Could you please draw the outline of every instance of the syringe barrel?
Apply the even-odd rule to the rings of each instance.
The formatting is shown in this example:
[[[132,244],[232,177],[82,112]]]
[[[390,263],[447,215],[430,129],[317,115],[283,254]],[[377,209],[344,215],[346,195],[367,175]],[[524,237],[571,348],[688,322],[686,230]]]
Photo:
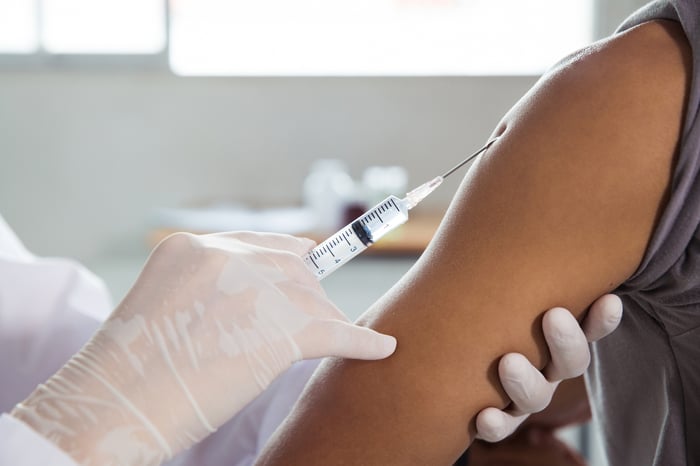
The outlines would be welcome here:
[[[372,244],[400,225],[406,222],[408,218],[408,210],[403,200],[394,196],[390,196],[344,227],[303,256],[303,260],[311,272],[320,280],[324,278],[358,255]]]

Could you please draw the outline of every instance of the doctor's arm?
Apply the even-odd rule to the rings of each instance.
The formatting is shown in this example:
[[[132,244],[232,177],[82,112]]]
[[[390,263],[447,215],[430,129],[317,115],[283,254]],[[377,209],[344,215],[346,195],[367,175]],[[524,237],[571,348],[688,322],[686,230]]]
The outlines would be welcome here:
[[[316,279],[306,269],[300,256],[313,246],[314,242],[284,235],[239,232],[208,235],[176,234],[161,242],[151,255],[134,286],[88,343],[51,377],[14,408],[10,414],[81,464],[156,465],[212,433],[265,389],[278,376],[298,360],[330,355],[371,359],[388,357],[396,347],[394,338],[349,323],[344,315],[328,300]]]
[[[265,449],[259,465],[385,464],[452,464],[475,437],[474,418],[486,406],[504,407],[508,402],[496,377],[499,356],[518,351],[542,368],[548,358],[541,332],[541,314],[551,306],[566,305],[578,318],[596,297],[617,287],[637,269],[664,203],[682,125],[685,99],[690,75],[689,48],[678,24],[653,21],[597,44],[557,64],[506,116],[496,132],[502,136],[470,170],[430,247],[408,274],[361,318],[364,325],[396,336],[400,344],[391,359],[371,363],[337,360],[324,362],[288,419]]]

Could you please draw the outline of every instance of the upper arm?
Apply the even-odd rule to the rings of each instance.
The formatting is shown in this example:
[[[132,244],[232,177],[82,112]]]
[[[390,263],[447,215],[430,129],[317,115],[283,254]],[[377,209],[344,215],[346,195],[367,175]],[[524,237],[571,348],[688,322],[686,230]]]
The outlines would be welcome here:
[[[566,306],[579,317],[596,297],[616,287],[634,272],[642,257],[665,198],[682,121],[685,95],[690,75],[687,44],[675,23],[648,23],[562,62],[546,76],[507,114],[498,130],[503,135],[468,173],[430,247],[406,276],[362,317],[365,324],[399,338],[396,355],[379,362],[328,360],[319,370],[292,414],[263,454],[263,464],[451,464],[473,438],[473,419],[481,408],[507,405],[494,371],[499,357],[508,352],[521,352],[542,367],[547,357],[539,322],[540,315],[553,305]]]

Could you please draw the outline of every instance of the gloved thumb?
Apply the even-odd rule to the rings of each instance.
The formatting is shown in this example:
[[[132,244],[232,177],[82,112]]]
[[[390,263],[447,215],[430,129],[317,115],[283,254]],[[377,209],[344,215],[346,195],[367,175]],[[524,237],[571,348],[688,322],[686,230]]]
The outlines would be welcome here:
[[[304,358],[309,359],[330,356],[353,359],[372,360],[383,359],[394,353],[397,343],[394,337],[380,333],[368,328],[359,326],[351,323],[338,320],[326,320],[317,328],[321,334],[317,334],[314,342],[308,341],[301,345]]]
[[[598,340],[613,332],[618,326],[622,318],[623,310],[623,305],[621,300],[617,295],[609,294],[598,299],[591,307],[582,324],[583,329],[588,341],[593,342]]]

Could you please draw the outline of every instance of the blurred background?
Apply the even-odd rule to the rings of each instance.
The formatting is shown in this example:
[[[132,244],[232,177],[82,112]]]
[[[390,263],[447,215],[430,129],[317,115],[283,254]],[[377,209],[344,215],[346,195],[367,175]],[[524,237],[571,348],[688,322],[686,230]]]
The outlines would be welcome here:
[[[646,2],[640,0],[73,0],[0,0],[0,212],[32,251],[40,255],[75,257],[105,279],[116,301],[127,291],[154,242],[171,230],[265,229],[322,237],[351,211],[388,193],[398,194],[441,173],[484,143],[503,114],[532,86],[542,72],[569,52],[611,33],[626,16]],[[427,200],[418,214],[420,228],[397,240],[396,248],[356,261],[324,282],[331,295],[350,316],[358,315],[410,267],[442,215],[460,180],[456,175]]]

